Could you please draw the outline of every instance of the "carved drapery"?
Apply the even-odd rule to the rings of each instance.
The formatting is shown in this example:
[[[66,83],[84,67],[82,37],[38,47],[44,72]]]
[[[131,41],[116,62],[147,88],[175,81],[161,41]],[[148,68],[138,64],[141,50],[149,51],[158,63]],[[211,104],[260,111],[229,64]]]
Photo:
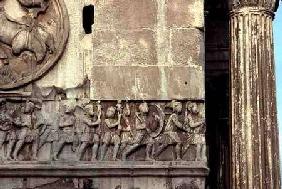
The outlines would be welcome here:
[[[231,166],[232,180],[231,184],[233,189],[250,188],[280,188],[278,131],[277,126],[275,90],[275,81],[272,28],[272,22],[276,5],[276,1],[242,1],[238,0],[231,3],[230,22],[231,51],[230,55],[231,87],[231,116],[232,134],[231,145],[232,151],[231,156],[232,164]]]

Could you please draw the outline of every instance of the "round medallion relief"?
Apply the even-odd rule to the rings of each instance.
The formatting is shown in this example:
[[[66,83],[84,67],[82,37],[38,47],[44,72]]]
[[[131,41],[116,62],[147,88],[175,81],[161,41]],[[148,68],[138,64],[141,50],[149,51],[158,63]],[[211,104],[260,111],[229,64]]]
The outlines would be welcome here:
[[[64,51],[67,42],[69,31],[69,23],[68,16],[64,0],[0,0],[0,21],[1,25],[0,30],[0,90],[14,89],[29,83],[41,77],[50,70],[59,59]]]

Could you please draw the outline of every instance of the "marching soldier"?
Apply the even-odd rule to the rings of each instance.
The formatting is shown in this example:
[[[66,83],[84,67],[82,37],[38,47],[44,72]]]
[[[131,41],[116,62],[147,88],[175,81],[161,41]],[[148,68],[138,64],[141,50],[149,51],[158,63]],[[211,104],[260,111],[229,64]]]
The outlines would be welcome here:
[[[169,117],[164,128],[164,130],[163,132],[156,140],[161,142],[161,146],[157,149],[159,149],[156,155],[158,155],[168,146],[172,144],[175,146],[176,156],[176,160],[181,160],[181,147],[182,145],[180,137],[178,135],[177,130],[179,129],[187,131],[186,130],[186,129],[180,121],[179,118],[179,114],[181,114],[182,110],[182,104],[181,102],[173,101],[171,103],[172,113]]]
[[[136,112],[136,123],[135,127],[136,131],[135,130],[135,135],[130,143],[130,144],[123,154],[122,156],[122,160],[126,160],[127,156],[129,155],[135,150],[142,145],[146,144],[146,160],[153,160],[151,156],[152,154],[153,143],[153,139],[150,136],[151,132],[149,128],[148,127],[148,118],[149,108],[147,103],[145,102],[144,102],[139,105],[139,112]]]
[[[37,127],[38,125],[33,121],[36,120],[35,110],[37,107],[40,111],[41,110],[41,106],[37,106],[34,102],[27,100],[25,105],[22,109],[21,115],[19,117],[16,121],[15,123],[18,128],[17,135],[17,140],[15,146],[15,148],[13,154],[14,159],[17,160],[19,151],[20,151],[25,143],[32,143],[32,159],[35,160],[37,159],[38,139],[39,135],[39,131]]]
[[[198,107],[196,103],[190,103],[187,108],[188,108],[188,113],[185,119],[185,121],[190,130],[191,136],[190,140],[187,145],[186,150],[192,143],[192,145],[196,145],[196,161],[200,161],[201,160],[206,161],[206,154],[205,135],[205,121],[203,117],[200,114]]]
[[[114,161],[117,160],[117,156],[121,141],[120,137],[121,123],[121,115],[122,117],[121,110],[121,106],[119,102],[116,107],[111,106],[107,109],[106,114],[105,124],[108,131],[106,131],[103,137],[103,141],[102,139],[103,144],[101,148],[101,160],[104,160],[106,153],[107,149],[110,144],[114,144],[113,156],[112,157]],[[117,119],[116,116],[116,112],[118,112]]]
[[[58,132],[59,138],[55,146],[53,157],[53,160],[58,160],[59,153],[60,153],[63,148],[65,144],[69,144],[74,142],[75,135],[74,128],[76,119],[73,113],[74,109],[69,106],[66,105],[64,108],[64,112],[63,113],[60,117],[59,122],[59,130]]]
[[[91,104],[86,105],[83,109],[83,113],[79,118],[79,126],[82,130],[82,132],[80,138],[81,143],[78,149],[77,155],[77,159],[80,160],[85,150],[89,145],[93,144],[92,151],[92,161],[96,161],[97,159],[97,154],[99,143],[99,136],[97,132],[97,130],[101,122],[101,114],[102,112],[100,102],[98,102],[97,105],[97,112],[96,117],[97,115],[97,120],[93,122],[94,117],[95,114],[93,105]]]

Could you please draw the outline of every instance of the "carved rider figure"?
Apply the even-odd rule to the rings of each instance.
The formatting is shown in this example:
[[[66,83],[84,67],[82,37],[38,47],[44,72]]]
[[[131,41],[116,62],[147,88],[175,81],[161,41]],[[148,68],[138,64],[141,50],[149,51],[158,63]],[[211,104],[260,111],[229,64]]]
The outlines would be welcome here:
[[[130,144],[123,154],[122,157],[123,160],[126,160],[127,156],[129,155],[139,147],[145,144],[146,146],[146,160],[153,160],[151,156],[152,156],[152,152],[153,142],[152,138],[150,136],[151,131],[149,130],[148,125],[148,118],[149,108],[147,103],[145,102],[144,102],[139,105],[139,112],[136,112],[135,117],[136,115],[136,121],[135,130],[136,128],[135,134]]]
[[[52,53],[54,49],[54,43],[53,38],[41,25],[37,23],[37,14],[40,12],[44,12],[48,6],[48,1],[42,0],[15,0],[15,4],[16,3],[20,4],[21,8],[17,11],[22,12],[15,14],[12,10],[8,11],[4,8],[1,8],[0,13],[0,21],[3,27],[0,28],[0,42],[10,46],[14,55],[19,55],[23,52],[28,51],[34,54],[37,63],[40,63],[45,57],[48,52]],[[23,14],[20,18],[16,17],[17,14]],[[22,11],[26,9],[26,13]]]
[[[53,156],[53,160],[58,160],[58,157],[65,144],[72,144],[74,141],[75,134],[74,130],[74,126],[76,121],[74,114],[73,115],[74,110],[71,106],[65,105],[64,108],[64,112],[60,115],[59,122],[59,127],[58,134],[59,138],[55,145],[54,153]]]
[[[96,161],[97,159],[97,155],[99,143],[99,136],[97,132],[97,130],[101,122],[101,116],[102,112],[100,102],[97,103],[97,108],[96,121],[94,121],[95,114],[93,104],[89,104],[84,107],[83,109],[83,113],[79,116],[78,121],[79,119],[79,123],[78,127],[83,130],[80,134],[80,141],[81,143],[78,149],[77,154],[77,160],[81,160],[82,157],[85,150],[89,145],[93,144],[92,151],[92,161]]]
[[[16,74],[16,73],[10,68],[8,55],[5,53],[4,49],[0,47],[0,73],[1,77],[0,80],[0,84],[2,83],[6,84],[4,83],[9,83],[13,82],[17,79]]]
[[[188,113],[185,119],[185,121],[187,124],[189,128],[191,133],[191,137],[189,142],[188,145],[191,144],[197,145],[196,146],[196,161],[206,161],[206,154],[205,135],[205,120],[200,113],[198,107],[196,103],[190,103],[187,108],[188,108]]]
[[[101,160],[104,160],[106,154],[107,148],[108,148],[110,144],[114,144],[114,147],[112,159],[115,160],[113,161],[117,160],[117,156],[121,141],[120,137],[121,121],[121,115],[122,117],[121,110],[121,106],[119,102],[116,107],[111,106],[107,109],[106,114],[106,118],[104,122],[107,130],[104,135],[102,140],[103,144],[101,148]],[[116,114],[117,110],[118,112],[117,118],[116,119]]]

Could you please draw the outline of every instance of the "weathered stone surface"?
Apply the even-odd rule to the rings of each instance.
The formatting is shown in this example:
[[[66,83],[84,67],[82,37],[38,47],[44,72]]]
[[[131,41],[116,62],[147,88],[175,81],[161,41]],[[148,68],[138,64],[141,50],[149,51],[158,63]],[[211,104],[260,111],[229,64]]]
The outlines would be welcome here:
[[[192,29],[172,29],[170,34],[171,38],[171,49],[172,65],[183,65],[199,67],[200,69],[204,67],[204,35],[203,31],[194,28]]]
[[[155,33],[151,30],[144,30],[137,31],[117,31],[97,31],[93,38],[93,55],[94,65],[100,65],[105,66],[110,65],[119,66],[130,65],[128,66],[141,65],[152,65],[157,64],[156,39]]]
[[[176,0],[170,1],[172,0],[166,0],[167,7],[167,11],[166,13],[168,26],[174,28],[182,28],[197,27],[199,28],[204,27],[204,15],[199,13],[198,11],[204,9],[204,1],[198,0]]]
[[[234,189],[247,188],[281,188],[279,154],[277,115],[275,91],[275,80],[272,27],[273,13],[275,9],[275,0],[269,0],[263,3],[258,0],[250,2],[240,1],[233,2],[231,7],[232,11],[230,17],[231,55],[230,60],[231,78],[230,82],[231,86],[231,98],[230,102],[231,110],[232,143],[231,158],[232,164],[231,171],[232,181],[230,187]]]
[[[0,0],[0,12],[6,13],[5,6],[12,12],[13,6],[18,7],[24,6],[28,16],[39,10],[38,22],[50,17],[50,23],[69,34],[68,42],[64,48],[54,49],[63,53],[56,65],[47,70],[49,73],[40,78],[28,71],[23,74],[31,74],[37,81],[13,91],[0,91],[0,184],[3,189],[71,189],[75,188],[86,189],[161,189],[204,188],[206,176],[208,172],[207,164],[205,130],[204,73],[204,35],[202,31],[204,10],[202,0],[185,1],[143,0],[82,0],[78,1],[50,0],[5,0],[11,3],[4,6]],[[56,15],[60,15],[60,9],[53,6],[56,2],[65,3],[68,14],[64,19],[69,18],[70,29],[59,26],[59,22],[54,21]],[[6,74],[7,60],[11,57],[5,56],[6,50],[0,49],[0,69],[5,68],[1,75],[13,78],[11,74]],[[23,69],[32,69],[34,65],[30,60],[22,58],[27,62],[21,65]],[[55,35],[56,43],[66,40],[65,35]],[[14,15],[25,18],[15,11]],[[86,30],[87,21],[94,25],[88,25]],[[38,17],[30,17],[31,21]],[[52,6],[46,7],[47,2]],[[25,42],[24,38],[18,42]]]
[[[204,99],[204,90],[202,86],[204,82],[204,76],[202,68],[183,66],[132,66],[95,66],[93,69],[93,74],[91,78],[93,88],[91,92],[91,99],[124,99],[139,100],[160,99],[164,100],[173,99]]]
[[[149,29],[153,30],[157,23],[157,11],[158,7],[157,0],[118,0],[120,1],[113,0],[108,1],[97,1],[95,4],[96,9],[95,18],[95,27],[94,25],[95,30],[128,30],[145,29]]]
[[[83,6],[92,2],[83,3],[79,2],[67,2],[66,4],[69,10],[70,22],[71,27],[69,43],[63,56],[59,64],[37,83],[43,87],[53,85],[64,88],[73,88],[81,84],[86,76],[91,80],[91,98],[97,99],[122,98],[138,99],[151,98],[171,99],[176,97],[174,93],[168,92],[168,88],[173,82],[168,80],[164,70],[163,66],[184,66],[196,68],[194,74],[192,68],[183,68],[189,70],[189,74],[181,74],[187,78],[179,78],[183,84],[187,79],[188,75],[203,75],[204,56],[204,35],[202,31],[197,29],[202,27],[203,23],[203,19],[202,1],[166,1],[152,0],[132,1],[125,0],[123,1],[96,1],[93,3],[95,7],[94,24],[92,27],[93,34],[84,34],[83,29],[80,24],[82,15],[77,9],[82,10]],[[190,90],[185,90],[185,93],[176,91],[178,97],[185,98],[197,98],[198,93],[201,99],[203,95],[202,91],[194,92],[192,83]],[[160,68],[150,67],[155,71],[145,68],[138,68],[142,74],[137,73],[135,66],[160,66]],[[106,74],[109,81],[114,82],[100,82],[102,73]],[[128,68],[108,68],[105,66],[128,66]],[[151,82],[149,86],[146,78],[149,78],[157,82]],[[204,82],[195,86],[204,88]],[[124,77],[119,75],[125,72],[124,69],[131,73],[125,73]],[[116,70],[113,75],[108,70]],[[105,85],[110,89],[108,95]],[[182,89],[178,84],[175,84],[177,88]],[[120,79],[113,81],[111,77]],[[117,91],[119,87],[126,89]],[[156,73],[155,77],[150,74]],[[190,87],[186,84],[185,88]],[[138,75],[138,79],[134,79]],[[137,94],[141,91],[140,95]]]

